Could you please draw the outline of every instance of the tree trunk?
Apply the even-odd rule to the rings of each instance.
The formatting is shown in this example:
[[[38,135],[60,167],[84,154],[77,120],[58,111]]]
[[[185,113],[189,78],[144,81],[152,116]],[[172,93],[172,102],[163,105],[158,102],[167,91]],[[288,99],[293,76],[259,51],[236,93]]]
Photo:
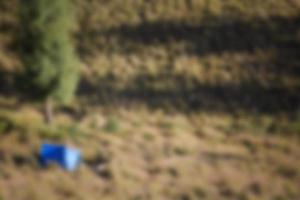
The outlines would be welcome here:
[[[45,103],[45,121],[48,125],[52,125],[53,123],[53,102],[51,98],[47,98],[46,102]]]

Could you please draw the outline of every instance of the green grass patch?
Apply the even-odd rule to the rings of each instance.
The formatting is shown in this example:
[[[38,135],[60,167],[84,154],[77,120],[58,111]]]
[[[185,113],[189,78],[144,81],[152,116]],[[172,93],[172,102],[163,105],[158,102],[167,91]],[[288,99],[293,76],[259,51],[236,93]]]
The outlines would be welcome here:
[[[114,117],[109,117],[107,120],[106,124],[105,124],[103,129],[108,133],[116,133],[120,131],[120,123],[118,119]]]

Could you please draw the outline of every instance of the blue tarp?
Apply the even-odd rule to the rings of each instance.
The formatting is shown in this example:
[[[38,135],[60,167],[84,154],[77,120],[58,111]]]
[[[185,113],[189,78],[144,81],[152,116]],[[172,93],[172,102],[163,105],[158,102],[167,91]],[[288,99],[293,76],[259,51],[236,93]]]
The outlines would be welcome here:
[[[63,168],[68,171],[73,171],[79,166],[81,158],[81,154],[79,150],[75,148],[67,147],[69,146],[63,145],[50,144],[44,143],[46,144],[42,144],[40,151],[40,159],[42,166],[46,166],[50,163],[55,163],[62,167]]]

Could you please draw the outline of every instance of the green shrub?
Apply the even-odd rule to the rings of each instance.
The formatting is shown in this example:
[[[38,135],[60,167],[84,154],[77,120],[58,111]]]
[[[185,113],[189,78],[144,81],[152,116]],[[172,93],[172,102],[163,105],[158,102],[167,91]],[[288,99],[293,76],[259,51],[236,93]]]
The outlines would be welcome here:
[[[8,124],[6,122],[0,121],[0,134],[1,134],[5,133],[8,127]]]
[[[120,127],[120,125],[117,119],[112,117],[110,117],[107,121],[104,127],[104,130],[110,133],[115,133],[119,131]]]
[[[20,12],[21,34],[20,39],[22,48],[21,55],[25,70],[20,83],[26,91],[26,95],[31,94],[36,98],[46,99],[49,98],[64,103],[66,103],[70,101],[75,91],[78,80],[78,71],[76,60],[70,35],[74,20],[72,14],[72,6],[70,0],[20,0]]]

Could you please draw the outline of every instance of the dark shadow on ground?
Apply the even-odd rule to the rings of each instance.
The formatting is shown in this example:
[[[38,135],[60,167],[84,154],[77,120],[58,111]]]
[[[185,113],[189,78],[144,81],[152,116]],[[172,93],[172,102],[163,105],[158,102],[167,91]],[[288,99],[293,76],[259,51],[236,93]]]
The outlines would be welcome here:
[[[4,70],[1,70],[1,65],[0,68],[0,94],[3,95],[7,96],[11,95],[15,93],[14,82],[14,76],[13,74],[8,72]]]
[[[295,34],[299,29],[300,17],[288,18],[275,17],[267,19],[254,19],[246,21],[245,20],[221,19],[213,19],[201,24],[189,24],[185,22],[160,21],[156,22],[145,22],[135,26],[125,25],[111,29],[98,31],[96,30],[92,30],[88,33],[90,38],[102,36],[106,37],[108,42],[110,38],[117,38],[120,45],[126,50],[130,50],[131,46],[145,45],[160,44],[170,44],[170,43],[183,41],[192,45],[193,48],[189,49],[191,53],[196,53],[200,55],[211,54],[209,53],[217,54],[230,51],[252,51],[258,48],[283,47],[290,48],[298,47],[299,43],[295,43],[294,38]]]
[[[106,78],[99,81],[99,85],[94,86],[83,80],[79,92],[79,97],[86,97],[88,103],[92,105],[110,105],[114,106],[123,105],[128,106],[142,103],[154,109],[160,108],[172,111],[194,112],[198,111],[217,112],[225,112],[234,113],[244,111],[254,113],[267,113],[271,114],[288,113],[293,113],[300,109],[300,94],[299,89],[289,90],[285,88],[276,87],[270,88],[265,88],[253,82],[245,83],[238,85],[225,84],[216,86],[201,84],[195,80],[193,87],[186,85],[193,80],[187,80],[183,77],[177,76],[166,78],[171,82],[173,82],[173,86],[160,89],[154,88],[150,81],[148,85],[146,80],[159,81],[163,79],[155,80],[151,77],[141,75],[131,81],[127,88],[118,90],[114,89],[112,78]]]
[[[145,22],[135,26],[125,25],[107,30],[87,30],[77,35],[78,45],[78,51],[83,58],[92,51],[106,53],[110,55],[118,53],[125,54],[138,53],[141,48],[146,48],[152,45],[162,45],[166,48],[170,47],[170,55],[175,57],[181,53],[200,56],[217,55],[224,53],[253,52],[258,49],[263,50],[273,49],[276,53],[277,57],[267,63],[263,63],[257,67],[266,67],[266,73],[274,73],[278,76],[295,77],[300,78],[300,15],[292,18],[274,17],[266,19],[252,19],[247,21],[235,19],[213,19],[201,24],[189,24],[185,22],[160,21],[156,22]],[[78,92],[79,97],[86,98],[88,103],[96,105],[106,105],[143,103],[152,108],[162,108],[188,112],[203,110],[212,112],[217,111],[233,112],[243,110],[248,112],[277,113],[285,112],[294,113],[300,109],[300,85],[287,88],[271,84],[267,87],[253,81],[245,81],[237,85],[229,84],[215,85],[203,84],[198,80],[188,79],[182,75],[174,75],[170,72],[165,74],[163,72],[155,77],[144,74],[140,74],[121,89],[116,89],[115,84],[119,82],[114,77],[108,76],[98,80],[96,84],[83,79]],[[5,72],[0,71],[0,94],[8,94],[14,91],[10,83],[11,77]],[[181,52],[174,52],[172,45],[181,42],[187,44]],[[160,82],[167,82],[174,86],[168,86],[158,89],[153,85]],[[13,30],[8,24],[0,24],[0,31]]]
[[[77,35],[78,43],[78,50],[83,57],[92,51],[89,49],[99,49],[100,52],[129,54],[138,52],[144,48],[153,45],[163,45],[170,50],[170,53],[176,56],[176,53],[195,54],[200,56],[204,56],[212,54],[216,55],[224,53],[245,52],[252,52],[258,49],[262,50],[267,49],[275,49],[278,55],[277,60],[274,60],[274,66],[272,70],[276,70],[280,73],[296,74],[300,76],[300,50],[300,38],[299,34],[300,28],[300,15],[292,18],[274,17],[266,19],[257,19],[245,20],[218,18],[209,20],[200,24],[189,24],[185,22],[160,21],[154,22],[146,22],[136,25],[123,25],[112,29],[104,30],[99,25],[99,30],[86,30]],[[182,42],[186,44],[186,48],[181,50],[184,52],[173,52],[177,50],[172,49],[172,45]]]
[[[147,22],[134,26],[125,25],[109,30],[88,30],[88,38],[95,41],[93,45],[101,51],[109,53],[121,53],[125,54],[138,53],[140,47],[146,48],[152,45],[161,45],[168,46],[174,43],[183,42],[187,44],[184,53],[196,55],[200,57],[208,55],[217,55],[225,53],[253,52],[258,49],[262,51],[272,49],[278,57],[257,66],[265,68],[266,74],[274,74],[278,77],[296,77],[300,78],[300,16],[292,18],[273,17],[268,19],[253,19],[248,21],[224,19],[215,19],[206,24],[194,25],[176,22]],[[140,74],[121,90],[117,90],[113,85],[119,81],[110,76],[104,77],[95,84],[90,84],[88,80],[83,80],[78,95],[86,98],[93,104],[118,104],[144,103],[153,108],[168,108],[190,112],[201,110],[234,112],[240,110],[257,113],[279,113],[283,112],[294,113],[300,109],[300,86],[285,87],[280,84],[269,83],[268,87],[254,81],[244,81],[238,85],[230,84],[215,85],[201,84],[199,80],[192,80],[182,76],[174,76],[170,71],[169,75],[163,73],[156,77]],[[174,86],[157,89],[153,85],[160,82],[171,82]],[[104,37],[107,43],[97,43],[97,37]],[[84,54],[84,42],[78,49]],[[176,57],[176,53],[170,50],[170,54]],[[244,65],[249,68],[249,63]],[[112,45],[109,41],[115,41]]]

